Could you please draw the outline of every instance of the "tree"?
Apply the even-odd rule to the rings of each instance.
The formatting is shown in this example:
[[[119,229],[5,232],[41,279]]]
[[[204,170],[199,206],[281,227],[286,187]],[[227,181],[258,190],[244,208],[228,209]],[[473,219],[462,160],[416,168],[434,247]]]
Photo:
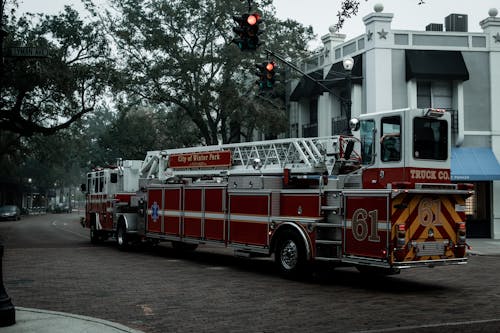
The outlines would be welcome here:
[[[245,5],[231,0],[202,1],[194,0],[174,0],[170,1],[150,0],[145,1],[133,0],[122,1],[110,0],[112,10],[96,10],[91,1],[87,1],[88,8],[100,17],[103,26],[102,30],[109,31],[117,46],[118,58],[117,63],[121,69],[120,81],[115,81],[115,88],[147,100],[150,104],[185,113],[197,127],[205,144],[216,144],[221,140],[226,143],[236,138],[231,135],[231,125],[235,123],[235,119],[244,118],[249,106],[255,102],[251,96],[255,55],[241,53],[238,48],[231,44],[233,19],[232,15],[246,11]],[[290,43],[300,40],[301,43],[293,48],[296,55],[305,50],[311,30],[303,29],[297,24],[287,26],[292,29]],[[264,15],[266,22],[266,34],[272,34],[273,29],[278,32],[279,22],[273,19],[271,10]],[[271,1],[259,2],[260,10],[270,8]]]
[[[110,63],[108,58],[109,50],[106,39],[93,23],[83,23],[76,11],[66,6],[64,12],[54,16],[27,14],[18,19],[12,11],[6,26],[8,33],[5,39],[4,47],[7,51],[15,47],[34,47],[48,52],[49,57],[41,59],[6,57],[2,67],[0,93],[0,131],[12,133],[9,141],[3,141],[0,154],[5,153],[7,148],[13,142],[19,144],[22,137],[29,137],[37,133],[45,135],[50,135],[69,126],[87,113],[92,111],[108,84]]]
[[[172,139],[171,134],[177,133],[181,137],[185,137],[181,132],[189,129],[180,127],[173,129],[164,126],[170,122],[166,120],[166,113],[156,111],[150,107],[143,105],[139,105],[120,110],[117,114],[116,118],[108,129],[98,138],[98,142],[101,148],[106,151],[106,155],[109,165],[118,158],[143,160],[147,151],[172,148],[168,142]]]

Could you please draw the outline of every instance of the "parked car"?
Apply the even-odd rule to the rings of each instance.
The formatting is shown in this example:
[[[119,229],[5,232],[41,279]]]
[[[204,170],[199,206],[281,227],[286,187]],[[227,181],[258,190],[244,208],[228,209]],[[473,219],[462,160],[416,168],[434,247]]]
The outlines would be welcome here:
[[[19,207],[18,207],[14,205],[3,205],[5,206],[0,206],[0,220],[13,220],[15,221],[20,220],[21,213]]]
[[[53,212],[56,213],[68,213],[70,212],[69,205],[66,203],[59,203],[54,207]]]

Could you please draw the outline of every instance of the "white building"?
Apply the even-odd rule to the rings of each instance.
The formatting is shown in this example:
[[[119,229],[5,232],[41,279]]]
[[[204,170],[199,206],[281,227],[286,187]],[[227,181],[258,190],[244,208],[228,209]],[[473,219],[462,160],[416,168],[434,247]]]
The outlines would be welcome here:
[[[468,231],[470,236],[500,239],[500,119],[500,20],[497,9],[490,9],[489,16],[480,22],[483,32],[467,32],[467,14],[453,14],[447,17],[444,30],[442,24],[429,24],[424,31],[392,30],[391,25],[393,14],[384,13],[382,5],[375,5],[375,12],[363,17],[366,33],[351,40],[345,40],[345,36],[334,31],[322,37],[324,47],[321,52],[303,61],[299,66],[308,75],[322,82],[328,90],[304,76],[292,83],[289,99],[290,133],[292,137],[323,136],[342,133],[347,125],[347,104],[339,101],[352,97],[352,116],[379,111],[404,108],[427,107],[444,108],[452,113],[452,181],[475,183],[476,195],[468,201]],[[346,57],[352,57],[355,63],[351,73],[352,82],[351,89],[347,91],[346,75],[341,61]]]

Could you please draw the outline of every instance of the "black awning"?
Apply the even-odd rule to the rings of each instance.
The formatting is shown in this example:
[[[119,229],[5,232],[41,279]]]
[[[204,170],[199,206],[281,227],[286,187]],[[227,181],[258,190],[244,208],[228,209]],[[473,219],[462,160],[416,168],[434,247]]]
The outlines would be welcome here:
[[[345,71],[343,67],[343,62],[341,61],[333,64],[323,82],[323,84],[329,88],[340,87],[345,87]],[[363,62],[362,53],[353,57],[354,63],[353,68],[351,72],[352,78],[352,83],[362,83],[363,67]]]
[[[303,75],[298,84],[293,91],[290,96],[290,101],[298,101],[303,97],[309,98],[313,96],[321,94],[324,90],[314,81]],[[320,82],[323,78],[323,70],[321,69],[307,74]]]
[[[465,81],[469,80],[469,74],[461,52],[457,51],[425,50],[405,50],[406,64],[406,79],[407,81],[413,78],[420,79],[458,80]]]

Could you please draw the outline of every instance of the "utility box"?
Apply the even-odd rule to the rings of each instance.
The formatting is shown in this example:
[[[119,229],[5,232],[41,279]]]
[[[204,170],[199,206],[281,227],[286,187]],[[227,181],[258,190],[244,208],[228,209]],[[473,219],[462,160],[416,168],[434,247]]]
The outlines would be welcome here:
[[[469,31],[468,30],[468,16],[465,14],[449,14],[445,19],[445,27],[446,31],[465,32]]]
[[[429,23],[425,28],[426,31],[443,31],[443,24],[435,23]]]

